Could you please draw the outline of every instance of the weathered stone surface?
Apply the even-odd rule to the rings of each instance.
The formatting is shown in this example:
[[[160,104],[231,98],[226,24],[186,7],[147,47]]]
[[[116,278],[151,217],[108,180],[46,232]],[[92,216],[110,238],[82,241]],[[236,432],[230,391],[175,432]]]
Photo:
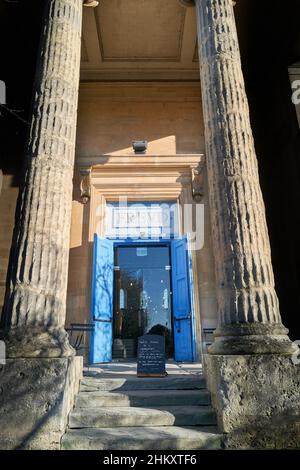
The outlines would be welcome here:
[[[191,390],[196,389],[205,389],[206,387],[205,379],[202,377],[195,377],[191,376],[175,377],[169,376],[165,377],[163,381],[159,378],[149,378],[145,381],[138,377],[114,378],[101,378],[101,373],[91,375],[88,371],[81,382],[80,389],[82,391],[114,391],[119,392],[131,390],[174,390],[178,389],[182,390],[187,389]]]
[[[225,445],[230,448],[300,448],[300,365],[294,365],[290,357],[277,355],[241,355],[237,356],[223,355],[206,355],[206,361],[207,379],[213,405],[216,412],[220,431],[225,433]]]
[[[57,357],[73,355],[74,351],[69,345],[67,335],[64,330],[71,212],[73,167],[74,163],[80,59],[82,12],[82,0],[46,0],[45,5],[45,14],[39,53],[39,58],[35,81],[33,110],[25,163],[25,174],[18,201],[9,270],[9,283],[7,288],[2,325],[6,332],[7,351],[8,357]]]
[[[74,408],[70,415],[69,422],[69,428],[62,439],[62,449],[126,450],[147,449],[168,450],[221,448],[222,436],[216,429],[216,416],[210,404],[210,396],[207,389],[203,388],[204,383],[201,377],[197,377],[190,375],[183,377],[170,377],[162,379],[134,378],[122,374],[117,378],[108,378],[94,371],[86,372],[95,376],[85,376],[82,382],[88,387],[97,385],[97,391],[80,391]],[[166,390],[161,389],[166,381]],[[189,383],[191,388],[187,388]]]
[[[72,411],[69,420],[69,428],[102,428],[130,426],[134,427],[141,426],[205,426],[216,425],[216,419],[215,414],[210,406],[198,406],[180,405],[182,406],[146,407],[124,407],[78,408]]]
[[[258,167],[250,121],[249,109],[242,71],[232,0],[195,0],[197,19],[201,79],[207,160],[207,165],[217,292],[219,325],[222,331],[217,332],[217,336],[223,336],[227,325],[235,325],[238,339],[226,340],[219,339],[216,346],[212,345],[210,352],[220,354],[230,354],[263,352],[258,348],[258,340],[266,344],[265,334],[258,335],[253,343],[248,336],[240,334],[238,327],[242,324],[248,324],[249,335],[256,334],[256,324],[268,324],[271,338],[268,342],[268,352],[291,352],[294,348],[286,336],[287,330],[283,330],[278,334],[286,337],[283,342],[272,330],[272,324],[277,331],[281,321],[278,300],[275,290],[269,240],[263,199],[259,181]]]
[[[205,405],[210,404],[210,396],[207,390],[151,390],[151,394],[146,390],[130,390],[119,392],[116,391],[112,392],[94,391],[96,392],[81,392],[76,399],[76,407],[91,407],[114,406],[166,406],[176,406],[188,404],[191,405]]]
[[[79,384],[82,374],[82,357],[72,357],[71,358],[35,359],[8,359],[6,365],[0,366],[0,449],[60,449],[60,440],[66,429],[68,415],[74,404],[74,398],[79,388]]]
[[[179,427],[174,426],[170,427],[166,426],[164,427],[136,427],[134,433],[131,427],[95,429],[86,429],[70,430],[62,439],[62,449],[67,450],[151,450],[180,450],[213,449],[221,449],[222,441],[222,435],[217,433],[217,429],[210,427],[207,428]]]

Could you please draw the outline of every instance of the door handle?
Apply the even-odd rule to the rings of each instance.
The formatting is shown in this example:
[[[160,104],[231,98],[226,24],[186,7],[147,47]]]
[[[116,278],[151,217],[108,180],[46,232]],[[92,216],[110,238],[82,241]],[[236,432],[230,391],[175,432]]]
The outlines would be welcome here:
[[[181,331],[180,321],[185,320],[191,320],[191,314],[190,312],[187,316],[178,318],[174,318],[175,322],[179,322],[178,326],[177,327],[177,332],[180,333]]]
[[[93,317],[93,321],[98,322],[111,323],[112,320],[110,319],[111,320],[97,319],[94,315]]]
[[[175,317],[175,321],[188,320],[192,319],[191,318],[191,314],[190,312],[187,316],[178,318]]]

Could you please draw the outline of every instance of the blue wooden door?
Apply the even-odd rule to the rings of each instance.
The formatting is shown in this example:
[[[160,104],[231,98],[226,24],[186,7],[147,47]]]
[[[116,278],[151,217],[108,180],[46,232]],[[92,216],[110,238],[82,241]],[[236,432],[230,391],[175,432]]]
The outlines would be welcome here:
[[[91,336],[90,363],[96,363],[111,362],[112,358],[112,335],[113,307],[113,284],[114,260],[113,241],[104,239],[95,234],[94,239],[93,271],[92,288],[91,319],[95,329]]]
[[[172,286],[173,308],[174,347],[175,351],[175,360],[179,361],[192,362],[194,359],[193,351],[192,318],[190,294],[190,286],[187,257],[187,242],[185,238],[173,240],[171,244],[172,270]]]

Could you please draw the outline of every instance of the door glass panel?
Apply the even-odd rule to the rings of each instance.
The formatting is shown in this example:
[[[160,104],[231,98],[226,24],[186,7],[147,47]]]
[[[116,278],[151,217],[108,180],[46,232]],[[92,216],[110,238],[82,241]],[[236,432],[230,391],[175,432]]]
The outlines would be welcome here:
[[[166,340],[166,351],[168,356],[172,356],[173,352],[172,323],[170,289],[170,261],[169,248],[165,246],[131,246],[117,248],[115,262],[117,269],[115,273],[114,329],[114,338],[129,339],[136,339],[140,336],[148,333],[164,335]]]

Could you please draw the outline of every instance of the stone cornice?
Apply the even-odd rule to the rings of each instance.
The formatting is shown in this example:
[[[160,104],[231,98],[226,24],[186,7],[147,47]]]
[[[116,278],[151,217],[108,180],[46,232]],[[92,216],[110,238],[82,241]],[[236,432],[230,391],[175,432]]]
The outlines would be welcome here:
[[[203,171],[205,164],[205,158],[203,154],[187,154],[185,155],[151,155],[145,156],[99,155],[94,163],[90,160],[90,166],[85,162],[77,166],[80,176],[80,188],[81,200],[84,205],[91,200],[91,208],[101,201],[117,201],[121,196],[131,200],[157,200],[161,201],[181,198],[185,202],[194,200],[199,202],[203,196]],[[94,231],[96,210],[91,209],[92,219],[91,225],[92,229],[90,234],[92,238]]]
[[[129,155],[110,155],[102,155],[81,158],[76,162],[82,175],[86,171],[101,172],[106,171],[109,169],[127,169],[132,172],[135,169],[148,169],[160,171],[162,168],[169,169],[175,168],[178,172],[185,168],[188,169],[202,167],[205,163],[205,156],[202,154],[193,154],[161,155],[137,155],[133,154]]]

